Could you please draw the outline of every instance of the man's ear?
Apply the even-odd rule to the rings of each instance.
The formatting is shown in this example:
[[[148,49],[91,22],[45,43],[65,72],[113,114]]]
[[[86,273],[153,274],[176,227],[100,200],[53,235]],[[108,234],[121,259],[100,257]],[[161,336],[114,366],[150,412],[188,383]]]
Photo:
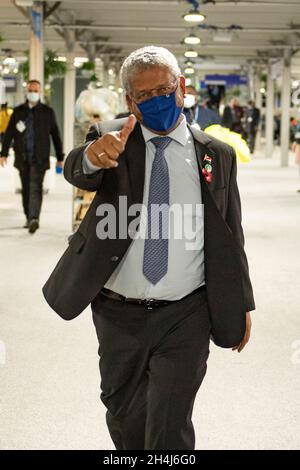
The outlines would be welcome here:
[[[183,94],[184,97],[186,93],[186,84],[185,77],[182,75],[180,75],[179,78],[179,84]]]

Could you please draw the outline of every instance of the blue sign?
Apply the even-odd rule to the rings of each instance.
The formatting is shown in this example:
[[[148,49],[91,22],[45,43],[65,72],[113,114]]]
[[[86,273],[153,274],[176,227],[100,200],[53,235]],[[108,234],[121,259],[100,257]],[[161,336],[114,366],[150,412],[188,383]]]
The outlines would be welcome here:
[[[33,10],[32,13],[32,23],[33,31],[35,35],[40,40],[41,40],[42,30],[42,22],[41,13],[37,11]]]
[[[221,74],[210,74],[206,75],[205,74],[205,78],[201,83],[201,89],[206,88],[207,85],[223,85],[229,88],[234,86],[241,85],[248,85],[248,77],[243,75],[235,74],[227,74],[229,75]]]

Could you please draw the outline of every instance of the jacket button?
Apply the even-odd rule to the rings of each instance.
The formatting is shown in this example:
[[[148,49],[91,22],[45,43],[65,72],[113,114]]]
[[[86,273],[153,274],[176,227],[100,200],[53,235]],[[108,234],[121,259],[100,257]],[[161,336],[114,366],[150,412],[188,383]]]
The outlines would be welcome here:
[[[119,257],[117,256],[113,256],[112,258],[111,256],[111,261],[115,262],[118,261]]]

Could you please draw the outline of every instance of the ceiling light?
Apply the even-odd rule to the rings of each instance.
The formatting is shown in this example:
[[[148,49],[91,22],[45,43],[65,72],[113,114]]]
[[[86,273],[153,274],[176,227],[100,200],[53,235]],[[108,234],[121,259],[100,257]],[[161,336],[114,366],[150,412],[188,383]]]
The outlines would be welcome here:
[[[194,64],[192,61],[187,61],[185,62],[185,66],[184,73],[187,75],[191,75],[195,73]]]
[[[190,34],[190,35],[184,38],[184,43],[186,44],[195,45],[200,43],[200,38],[193,34]]]
[[[193,67],[186,67],[184,71],[185,74],[190,75],[195,73],[195,71]]]
[[[190,58],[194,58],[198,57],[198,52],[194,50],[190,49],[191,50],[186,50],[184,54],[185,57]]]
[[[205,15],[201,14],[199,10],[198,9],[194,9],[192,10],[191,10],[183,16],[184,20],[188,22],[193,22],[197,23],[201,22],[205,20]]]
[[[10,56],[6,57],[3,61],[4,66],[5,65],[9,65],[14,64],[16,63],[16,59]]]
[[[228,43],[232,41],[232,35],[230,32],[224,31],[217,31],[213,36],[213,40],[216,42]]]
[[[87,62],[90,60],[86,57],[75,57],[74,60],[74,66],[77,67],[81,67],[83,63]]]

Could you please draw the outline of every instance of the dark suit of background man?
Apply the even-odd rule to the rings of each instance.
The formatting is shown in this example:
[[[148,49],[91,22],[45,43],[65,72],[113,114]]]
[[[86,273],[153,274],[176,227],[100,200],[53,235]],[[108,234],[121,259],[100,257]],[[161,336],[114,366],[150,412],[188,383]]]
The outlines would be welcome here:
[[[239,104],[238,99],[234,98],[230,100],[230,103],[224,109],[222,120],[222,126],[227,128],[244,136],[244,130],[242,122],[243,114],[243,108]]]
[[[248,103],[249,106],[246,112],[246,134],[248,143],[250,150],[251,153],[253,153],[255,148],[255,143],[256,135],[257,133],[260,120],[260,111],[259,109],[255,107],[255,105],[254,101],[250,100]]]
[[[251,324],[250,311],[255,308],[244,247],[240,202],[236,178],[236,157],[232,148],[188,125],[182,112],[184,100],[185,82],[174,56],[167,49],[150,46],[133,52],[123,63],[121,76],[131,117],[90,127],[85,145],[71,151],[66,161],[64,172],[66,179],[77,187],[97,192],[88,212],[43,289],[47,302],[62,318],[69,320],[77,316],[91,303],[93,318],[99,342],[101,385],[101,399],[107,408],[106,417],[108,428],[116,449],[166,449],[195,449],[195,437],[192,418],[194,399],[205,375],[211,335],[216,344],[241,351],[249,338]],[[195,234],[176,239],[171,229],[169,238],[165,238],[154,222],[154,236],[133,238],[135,234],[148,235],[152,222],[144,208],[189,204],[183,222],[195,222],[195,207],[204,203],[204,213],[198,213],[198,228]],[[143,203],[139,224],[135,220],[136,214],[130,211],[124,236],[99,237],[99,223],[106,227],[108,206],[116,210],[116,234],[119,234],[119,221],[128,213],[119,201],[119,196],[126,196],[128,209]],[[187,241],[195,242],[192,250]]]
[[[34,233],[39,227],[39,219],[42,202],[43,188],[43,181],[46,170],[50,167],[49,157],[50,153],[50,136],[51,136],[55,147],[56,155],[58,161],[57,165],[62,166],[63,157],[62,144],[55,116],[53,109],[40,102],[40,82],[36,80],[30,80],[27,85],[27,98],[26,102],[16,107],[10,119],[3,141],[0,162],[1,166],[5,165],[7,159],[10,143],[14,141],[15,160],[13,165],[19,170],[22,186],[22,199],[24,211],[26,218],[26,223],[24,227],[28,229],[30,233]]]

